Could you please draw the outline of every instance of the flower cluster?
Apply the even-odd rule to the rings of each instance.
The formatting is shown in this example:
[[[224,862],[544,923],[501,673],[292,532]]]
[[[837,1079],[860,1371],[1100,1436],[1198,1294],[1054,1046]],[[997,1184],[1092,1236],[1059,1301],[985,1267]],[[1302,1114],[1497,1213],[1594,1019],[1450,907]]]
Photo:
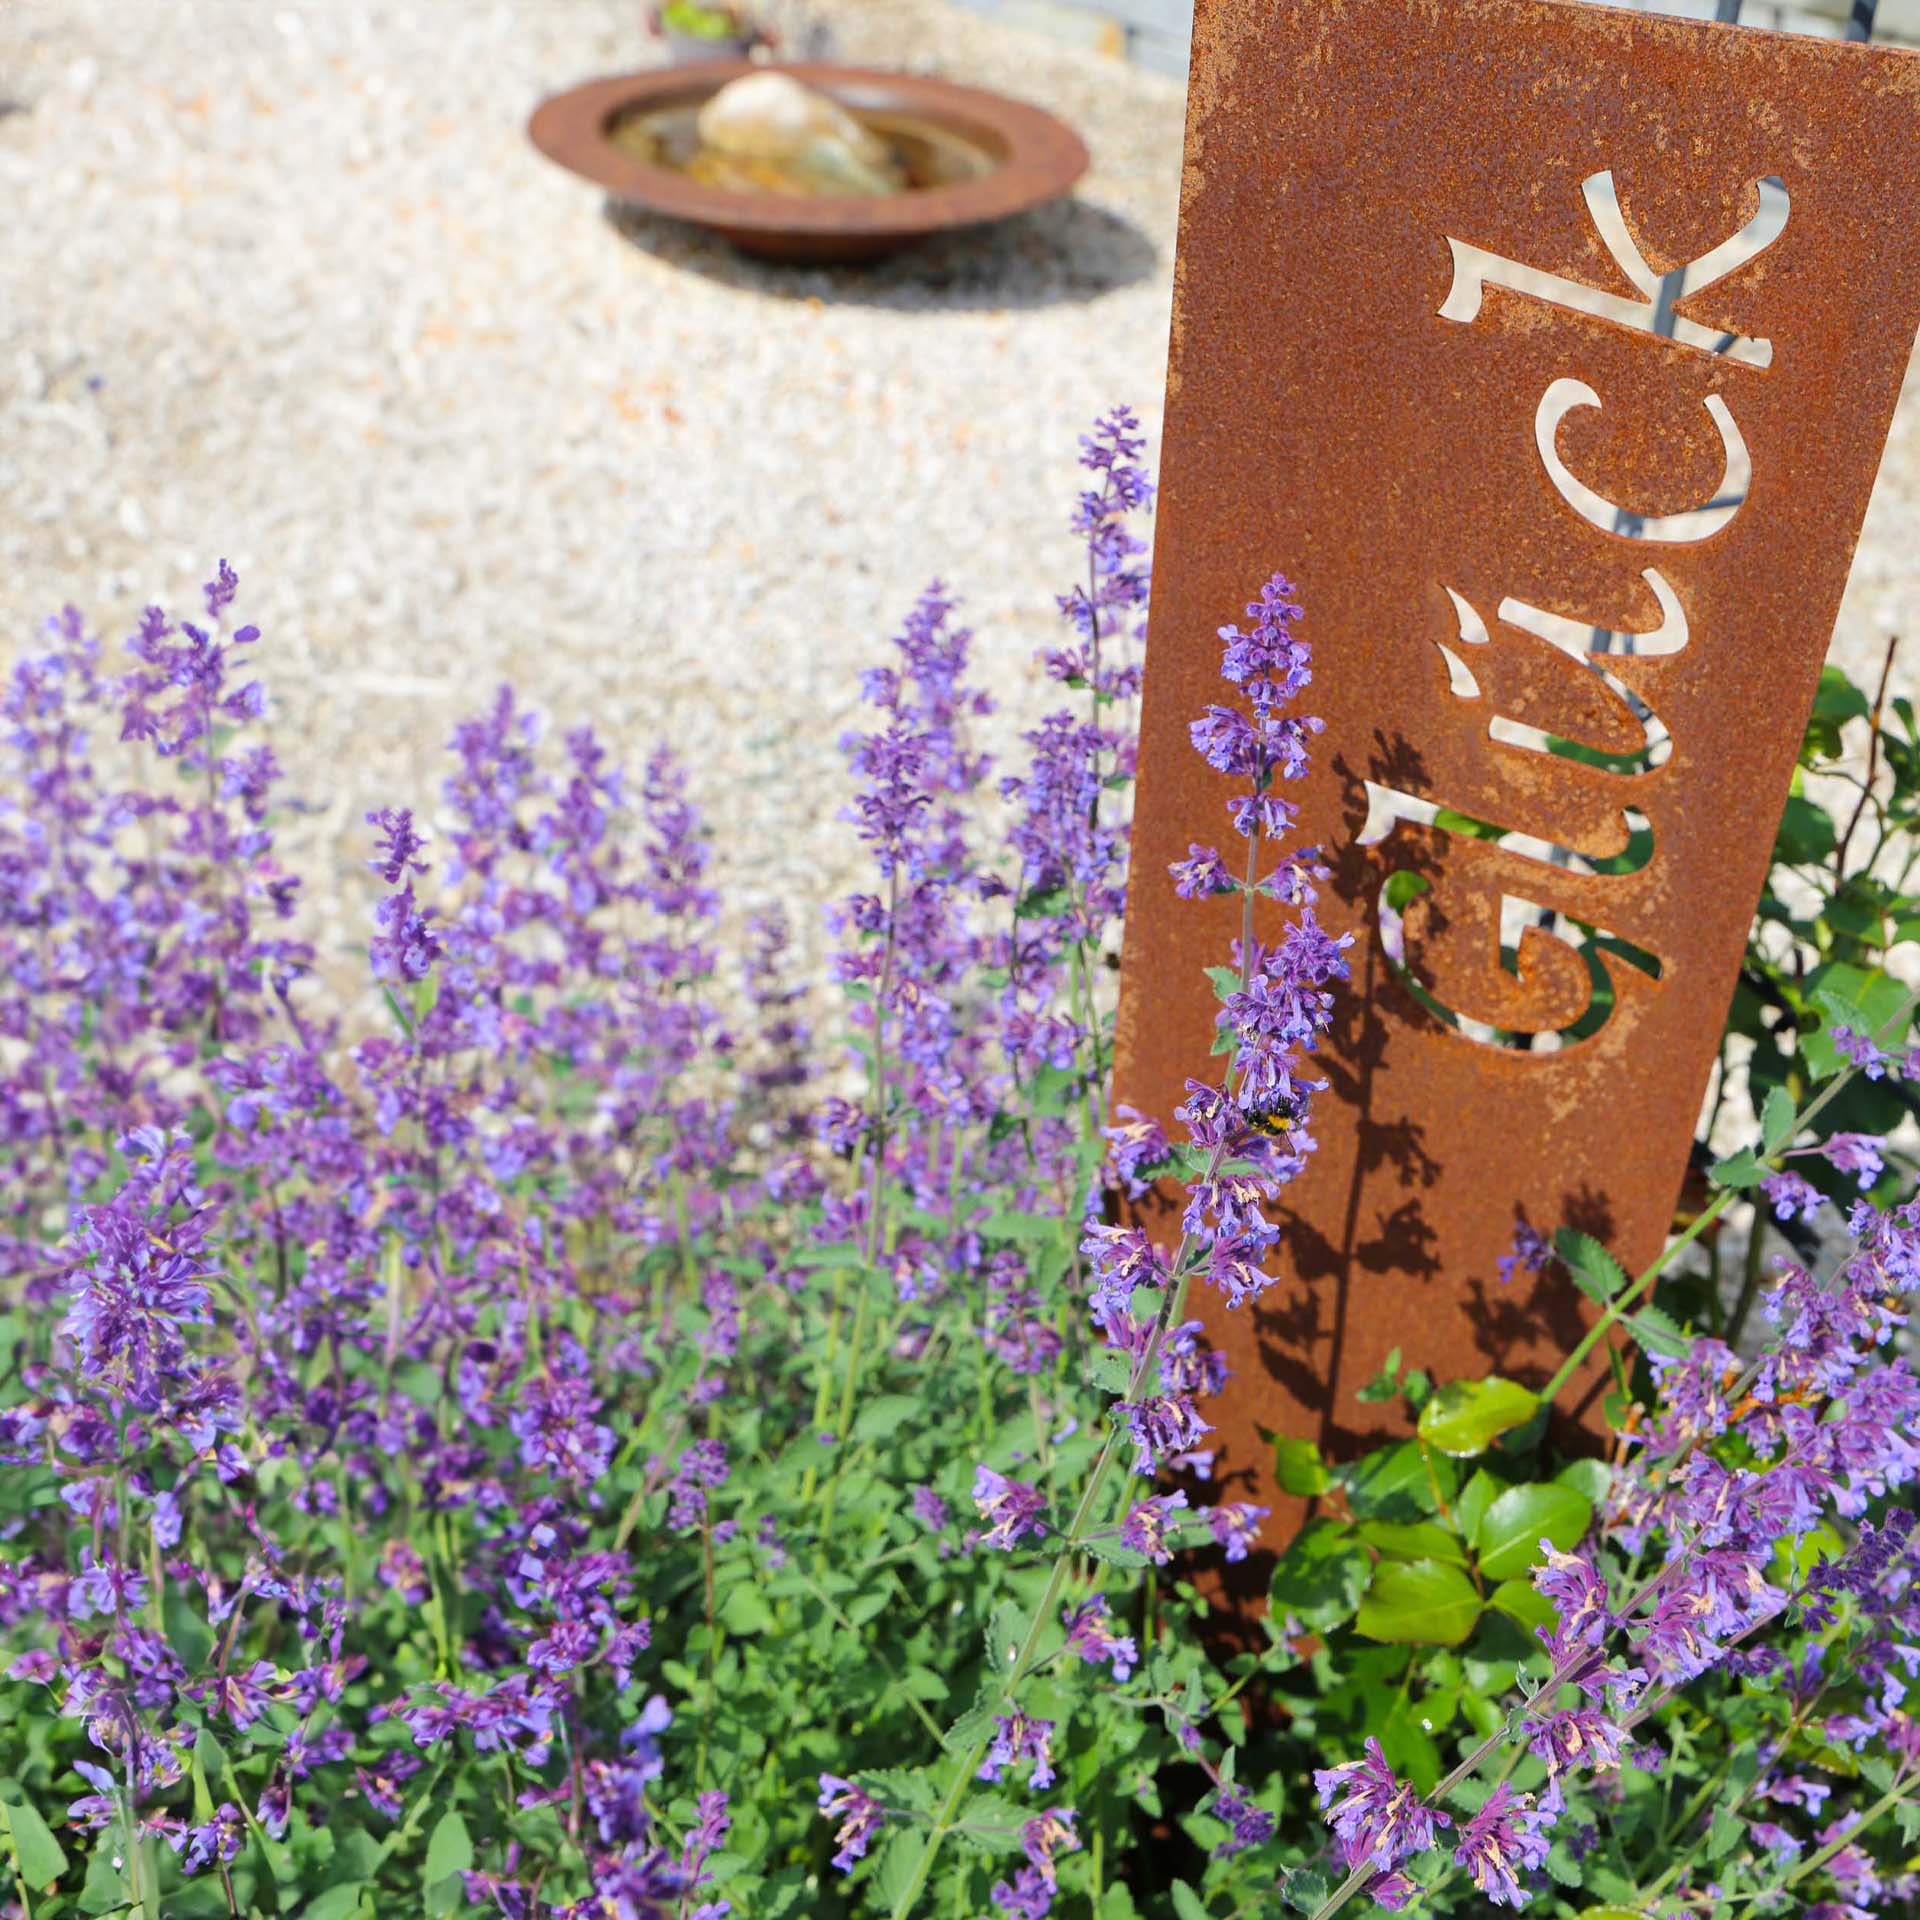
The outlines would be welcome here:
[[[1776,1719],[1745,1755],[1741,1784],[1720,1817],[1744,1813],[1756,1850],[1744,1860],[1720,1860],[1712,1887],[1747,1881],[1756,1896],[1824,1866],[1852,1911],[1867,1913],[1920,1889],[1912,1876],[1883,1877],[1867,1853],[1838,1844],[1852,1829],[1821,1817],[1830,1789],[1805,1775],[1807,1753],[1895,1757],[1895,1798],[1920,1759],[1920,1738],[1908,1713],[1920,1556],[1910,1507],[1871,1517],[1920,1483],[1920,1380],[1893,1343],[1906,1318],[1898,1303],[1920,1285],[1920,1201],[1882,1211],[1860,1200],[1849,1213],[1850,1248],[1824,1282],[1796,1264],[1780,1272],[1763,1309],[1776,1334],[1751,1361],[1707,1335],[1650,1362],[1656,1389],[1649,1416],[1634,1429],[1595,1537],[1571,1551],[1543,1538],[1531,1582],[1548,1616],[1538,1630],[1547,1670],[1512,1717],[1429,1797],[1395,1774],[1375,1742],[1363,1759],[1315,1775],[1352,1889],[1396,1908],[1418,1891],[1408,1866],[1439,1843],[1440,1798],[1510,1734],[1543,1783],[1537,1795],[1498,1783],[1463,1827],[1452,1861],[1494,1905],[1522,1906],[1569,1809],[1619,1801],[1623,1771],[1661,1772],[1671,1760],[1654,1735],[1691,1688],[1711,1683],[1775,1703]],[[1684,1894],[1698,1843],[1666,1875]]]

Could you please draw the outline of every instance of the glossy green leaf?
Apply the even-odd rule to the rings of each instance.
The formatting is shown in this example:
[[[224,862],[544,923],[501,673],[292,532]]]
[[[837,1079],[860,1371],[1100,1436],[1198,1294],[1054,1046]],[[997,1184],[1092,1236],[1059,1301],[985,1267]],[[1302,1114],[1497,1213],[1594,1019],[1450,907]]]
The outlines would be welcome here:
[[[1482,1609],[1481,1598],[1461,1568],[1432,1560],[1407,1563],[1383,1562],[1376,1570],[1354,1620],[1356,1631],[1369,1638],[1385,1642],[1450,1646],[1460,1644],[1471,1631]]]
[[[1591,1522],[1593,1507],[1585,1495],[1573,1487],[1553,1482],[1512,1486],[1488,1507],[1475,1538],[1481,1570],[1487,1578],[1498,1581],[1517,1575],[1544,1558],[1538,1544],[1543,1536],[1564,1552],[1582,1540]]]
[[[1463,1537],[1469,1541],[1474,1538],[1485,1510],[1506,1487],[1507,1482],[1481,1468],[1470,1477],[1454,1505],[1454,1518]]]
[[[1827,860],[1836,848],[1837,836],[1834,820],[1827,812],[1802,794],[1795,794],[1786,801],[1776,841],[1775,861],[1795,865],[1811,865]]]
[[[1429,1453],[1413,1440],[1399,1442],[1341,1466],[1334,1473],[1357,1517],[1413,1522],[1436,1514],[1442,1501],[1452,1502],[1457,1484],[1457,1470],[1444,1454]]]
[[[1367,1585],[1371,1562],[1347,1525],[1317,1517],[1291,1542],[1275,1567],[1268,1594],[1275,1617],[1291,1615],[1305,1627],[1322,1629],[1352,1616]]]
[[[1475,1381],[1453,1381],[1439,1390],[1422,1410],[1418,1423],[1419,1437],[1429,1445],[1455,1457],[1471,1457],[1486,1451],[1501,1435],[1525,1424],[1539,1408],[1538,1396],[1517,1383],[1496,1375]]]
[[[1357,1530],[1359,1539],[1386,1559],[1401,1560],[1432,1559],[1464,1566],[1468,1562],[1463,1540],[1442,1526],[1434,1522],[1402,1523],[1373,1520],[1362,1523]]]
[[[1276,1479],[1282,1490],[1300,1497],[1313,1497],[1325,1493],[1333,1484],[1333,1478],[1313,1440],[1305,1438],[1277,1437],[1273,1443]]]
[[[1556,1484],[1572,1487],[1582,1493],[1597,1510],[1605,1500],[1612,1485],[1612,1471],[1605,1461],[1593,1458],[1581,1458],[1568,1463],[1553,1476]]]

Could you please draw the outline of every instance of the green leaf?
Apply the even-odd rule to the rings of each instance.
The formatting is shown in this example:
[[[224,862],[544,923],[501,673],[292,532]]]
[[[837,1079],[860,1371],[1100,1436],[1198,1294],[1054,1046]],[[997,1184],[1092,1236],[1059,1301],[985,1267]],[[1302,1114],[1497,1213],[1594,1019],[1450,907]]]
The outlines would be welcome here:
[[[1242,977],[1238,969],[1227,966],[1213,966],[1204,970],[1213,987],[1216,999],[1223,1002],[1242,990]]]
[[[897,1908],[907,1895],[916,1878],[926,1843],[926,1835],[923,1829],[898,1826],[881,1854],[874,1882],[882,1904],[889,1909]]]
[[[1583,1494],[1597,1510],[1605,1501],[1612,1486],[1613,1472],[1603,1460],[1582,1458],[1570,1462],[1554,1475],[1555,1484],[1574,1488]]]
[[[1367,1556],[1344,1523],[1316,1517],[1291,1542],[1275,1567],[1269,1590],[1271,1608],[1277,1616],[1290,1614],[1304,1626],[1318,1631],[1351,1617],[1367,1584],[1370,1564]]]
[[[1838,1560],[1846,1550],[1842,1539],[1830,1525],[1822,1522],[1805,1535],[1784,1535],[1774,1541],[1770,1562],[1770,1578],[1794,1588],[1802,1586],[1817,1562]]]
[[[1392,1769],[1424,1792],[1433,1788],[1443,1771],[1438,1748],[1424,1717],[1424,1702],[1418,1708],[1405,1698],[1395,1697],[1383,1717],[1369,1718],[1369,1729],[1378,1739]]]
[[[1593,1507],[1584,1494],[1572,1487],[1554,1483],[1514,1485],[1492,1502],[1483,1517],[1475,1542],[1483,1575],[1496,1582],[1522,1573],[1540,1558],[1538,1542],[1543,1536],[1564,1552],[1582,1540],[1592,1520]]]
[[[1355,1630],[1366,1637],[1384,1642],[1450,1646],[1459,1644],[1471,1631],[1481,1611],[1481,1598],[1460,1568],[1429,1560],[1409,1563],[1383,1562],[1376,1570],[1356,1615]]]
[[[979,1231],[983,1237],[1008,1240],[1047,1240],[1056,1236],[1063,1230],[1059,1217],[1019,1212],[995,1212],[979,1223]]]
[[[1469,1541],[1474,1538],[1485,1510],[1499,1494],[1505,1490],[1508,1483],[1482,1468],[1475,1471],[1454,1504],[1454,1517],[1462,1535]]]
[[[77,1901],[79,1912],[91,1915],[103,1915],[120,1911],[130,1904],[130,1896],[124,1875],[114,1864],[116,1854],[124,1857],[124,1840],[117,1826],[108,1828],[102,1835],[89,1859],[86,1877]]]
[[[1843,1024],[1866,1036],[1878,1036],[1900,1010],[1908,990],[1887,974],[1840,963],[1826,963],[1808,977],[1807,997],[1824,1014],[1820,1029],[1798,1036],[1808,1073],[1822,1079],[1850,1065],[1835,1046],[1830,1029]],[[1897,1053],[1904,1044],[1903,1033],[1887,1033],[1882,1044]]]
[[[1488,1596],[1488,1606],[1513,1622],[1530,1636],[1538,1627],[1550,1625],[1556,1616],[1552,1603],[1534,1589],[1530,1582],[1522,1580],[1504,1580]]]
[[[974,1850],[991,1855],[1018,1854],[1023,1851],[1021,1828],[1031,1810],[1001,1794],[979,1793],[968,1796],[965,1806],[965,1824],[957,1836]]]
[[[1795,1130],[1797,1108],[1793,1097],[1781,1086],[1775,1086],[1767,1094],[1761,1118],[1763,1152],[1770,1152],[1788,1141]]]
[[[1416,1428],[1423,1442],[1455,1457],[1471,1457],[1484,1452],[1500,1435],[1524,1425],[1539,1410],[1539,1396],[1515,1382],[1495,1375],[1480,1380],[1452,1382],[1438,1390],[1421,1412]]]
[[[1709,1178],[1720,1187],[1738,1190],[1749,1189],[1759,1184],[1766,1174],[1766,1170],[1750,1147],[1744,1149],[1713,1164],[1709,1171]]]
[[[1282,1883],[1281,1892],[1287,1906],[1300,1913],[1312,1915],[1324,1904],[1329,1894],[1329,1884],[1324,1874],[1308,1868],[1294,1868],[1287,1873]]]
[[[1090,1356],[1082,1374],[1086,1383],[1101,1392],[1114,1395],[1124,1395],[1131,1382],[1131,1363],[1125,1354],[1102,1347]]]
[[[1333,1484],[1333,1478],[1322,1457],[1318,1446],[1312,1439],[1280,1436],[1273,1441],[1276,1478],[1283,1491],[1302,1497],[1312,1497],[1325,1493]]]
[[[1451,1501],[1458,1475],[1448,1457],[1426,1453],[1416,1440],[1401,1441],[1338,1467],[1336,1477],[1357,1517],[1410,1521],[1434,1516],[1441,1501]]]
[[[1357,1531],[1362,1542],[1389,1560],[1433,1559],[1464,1566],[1468,1560],[1462,1541],[1445,1527],[1433,1522],[1405,1523],[1371,1520],[1361,1524]]]
[[[1774,855],[1775,864],[1810,865],[1826,861],[1833,853],[1838,842],[1834,820],[1826,811],[1803,795],[1795,794],[1787,800],[1778,831]]]
[[[719,1620],[729,1632],[743,1635],[761,1633],[773,1629],[777,1623],[771,1607],[759,1589],[748,1580],[738,1580],[729,1588],[719,1608]]]
[[[36,1889],[46,1889],[64,1874],[68,1864],[65,1852],[36,1809],[26,1801],[0,1800],[0,1819],[4,1819],[10,1846],[22,1883]]]
[[[1627,1284],[1628,1276],[1617,1260],[1592,1236],[1571,1228],[1561,1228],[1554,1236],[1555,1250],[1582,1292],[1599,1301],[1609,1300]]]
[[[932,1812],[938,1798],[935,1784],[924,1769],[862,1769],[855,1777],[858,1784],[890,1806],[915,1811]]]
[[[301,1907],[301,1920],[350,1920],[359,1910],[363,1894],[368,1890],[365,1882],[354,1882],[325,1889]]]
[[[1745,1834],[1745,1823],[1730,1807],[1722,1806],[1716,1810],[1710,1825],[1704,1848],[1705,1858],[1709,1860],[1717,1859],[1729,1852]]]
[[[1401,1349],[1396,1346],[1388,1354],[1379,1372],[1356,1392],[1356,1398],[1364,1403],[1382,1403],[1392,1400],[1399,1393],[1399,1377],[1401,1366]]]
[[[471,1869],[474,1863],[473,1845],[465,1822],[457,1810],[449,1809],[436,1823],[429,1840],[423,1876],[423,1886],[430,1912],[446,1912],[460,1902],[461,1890],[455,1876]]]
[[[1692,1342],[1672,1316],[1659,1307],[1647,1306],[1625,1317],[1622,1323],[1629,1329],[1640,1346],[1648,1353],[1667,1358],[1683,1358],[1691,1351]]]
[[[1853,719],[1869,717],[1872,709],[1867,695],[1840,667],[1829,665],[1822,669],[1812,710],[1814,718],[1833,726],[1840,726]]]
[[[865,1405],[854,1422],[853,1439],[861,1441],[886,1439],[920,1411],[921,1402],[911,1395],[891,1394],[878,1397]]]
[[[1176,1879],[1171,1883],[1172,1904],[1177,1920],[1208,1920],[1206,1906],[1186,1880]]]
[[[1051,888],[1032,891],[1022,897],[1015,906],[1016,918],[1054,917],[1066,910],[1071,901],[1070,892],[1064,885]]]
[[[1011,1669],[1029,1622],[1029,1610],[1014,1599],[1004,1599],[994,1607],[985,1632],[985,1649],[989,1665],[997,1673],[1005,1673]]]

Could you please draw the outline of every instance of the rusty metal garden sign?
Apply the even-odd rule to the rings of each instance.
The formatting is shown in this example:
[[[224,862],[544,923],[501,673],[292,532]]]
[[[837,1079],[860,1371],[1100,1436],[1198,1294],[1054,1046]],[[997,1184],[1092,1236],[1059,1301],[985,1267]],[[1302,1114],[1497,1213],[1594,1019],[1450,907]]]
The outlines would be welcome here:
[[[1395,1345],[1437,1377],[1549,1370],[1581,1328],[1581,1298],[1550,1275],[1500,1286],[1495,1269],[1518,1224],[1595,1232],[1632,1264],[1662,1239],[1920,310],[1920,56],[1545,0],[1200,0],[1195,39],[1117,1095],[1164,1119],[1208,1061],[1211,1016],[1192,989],[1235,932],[1236,903],[1178,904],[1157,877],[1219,823],[1224,794],[1185,743],[1218,673],[1216,632],[1274,565],[1296,580],[1316,655],[1306,708],[1327,722],[1301,798],[1301,836],[1326,850],[1321,919],[1357,936],[1306,1174],[1292,1187],[1278,1285],[1252,1310],[1207,1312],[1238,1377],[1222,1422],[1225,1476],[1275,1503],[1261,1430],[1353,1449],[1377,1431],[1355,1394]]]

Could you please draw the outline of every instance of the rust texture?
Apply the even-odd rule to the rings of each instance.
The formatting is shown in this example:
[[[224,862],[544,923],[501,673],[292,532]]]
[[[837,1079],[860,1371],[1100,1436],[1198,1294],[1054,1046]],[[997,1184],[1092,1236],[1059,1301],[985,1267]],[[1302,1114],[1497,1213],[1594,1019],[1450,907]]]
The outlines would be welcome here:
[[[1226,844],[1226,786],[1188,746],[1188,721],[1219,696],[1217,634],[1275,566],[1294,579],[1316,655],[1305,707],[1326,721],[1301,800],[1300,838],[1326,849],[1319,915],[1357,940],[1312,1128],[1319,1150],[1288,1195],[1278,1283],[1254,1309],[1198,1304],[1237,1376],[1218,1412],[1225,1496],[1262,1499],[1290,1529],[1300,1508],[1274,1492],[1264,1434],[1312,1435],[1343,1455],[1387,1435],[1381,1411],[1354,1398],[1392,1347],[1440,1380],[1498,1370],[1539,1385],[1585,1326],[1585,1303],[1559,1275],[1497,1278],[1518,1222],[1591,1231],[1633,1268],[1655,1255],[1665,1231],[1920,309],[1920,56],[1539,0],[1202,0],[1198,6],[1116,1098],[1169,1121],[1186,1079],[1217,1073],[1204,968],[1227,958],[1238,902],[1181,903],[1163,876],[1193,841]],[[1666,338],[1653,320],[1659,277],[1704,256]],[[1587,181],[1610,174],[1627,239],[1609,247]],[[1418,818],[1422,799],[1506,831],[1498,841]],[[1747,260],[1714,251],[1749,224]]]
[[[608,138],[608,130],[624,113],[702,102],[728,81],[759,69],[743,59],[680,64],[586,82],[541,103],[528,124],[531,143],[547,157],[635,207],[709,228],[749,253],[797,262],[869,261],[934,232],[1003,218],[1067,193],[1085,172],[1089,156],[1079,137],[1059,120],[1026,102],[932,77],[811,63],[782,63],[781,71],[836,98],[850,111],[906,112],[952,130],[998,158],[995,167],[978,179],[886,196],[793,196],[741,193],[706,185],[622,152]]]

